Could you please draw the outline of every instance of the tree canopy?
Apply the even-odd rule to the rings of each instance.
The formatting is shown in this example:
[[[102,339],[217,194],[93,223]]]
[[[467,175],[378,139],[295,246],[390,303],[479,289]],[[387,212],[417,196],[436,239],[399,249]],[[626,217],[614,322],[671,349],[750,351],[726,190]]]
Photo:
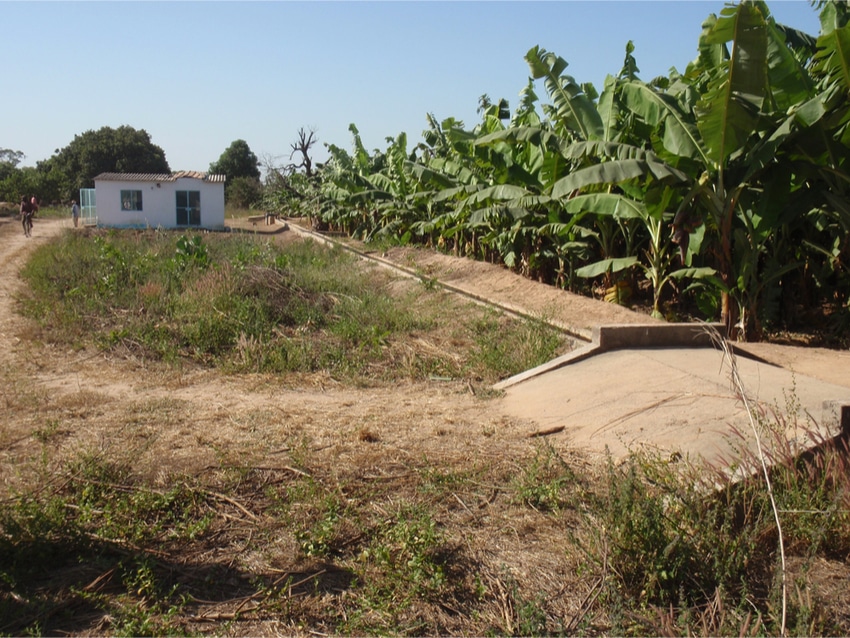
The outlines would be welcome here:
[[[228,182],[240,177],[259,179],[260,175],[258,158],[251,150],[248,144],[244,140],[238,139],[233,142],[221,155],[218,160],[210,165],[209,172],[226,175]]]
[[[10,149],[0,149],[0,201],[17,202],[20,196],[33,190],[26,184],[26,180],[18,165],[24,157],[23,152]]]
[[[117,128],[103,127],[96,131],[90,130],[75,136],[69,145],[55,153],[52,157],[38,164],[39,171],[45,173],[54,173],[64,197],[73,197],[80,188],[90,188],[94,186],[94,177],[103,172],[146,173],[170,173],[171,171],[162,148],[152,143],[150,136],[144,129],[138,130],[130,126],[124,125]]]

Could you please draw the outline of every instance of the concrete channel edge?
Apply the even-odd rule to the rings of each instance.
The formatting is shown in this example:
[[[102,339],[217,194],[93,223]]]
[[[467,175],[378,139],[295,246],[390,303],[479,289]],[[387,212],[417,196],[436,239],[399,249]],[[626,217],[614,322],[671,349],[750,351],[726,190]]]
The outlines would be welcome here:
[[[493,389],[502,390],[545,373],[607,351],[630,348],[710,347],[714,345],[715,335],[723,334],[724,326],[720,323],[648,323],[644,324],[626,324],[604,325],[593,327],[591,343],[534,368],[508,378],[494,385]]]

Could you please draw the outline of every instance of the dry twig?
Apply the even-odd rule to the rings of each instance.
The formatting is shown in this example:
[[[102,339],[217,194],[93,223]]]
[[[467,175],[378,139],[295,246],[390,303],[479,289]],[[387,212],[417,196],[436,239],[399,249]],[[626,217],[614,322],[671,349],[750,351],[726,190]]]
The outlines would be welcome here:
[[[753,415],[756,408],[751,406],[747,396],[745,387],[738,371],[737,360],[727,340],[713,330],[706,328],[712,340],[722,351],[725,359],[729,362],[732,381],[745,408],[755,440],[763,474],[777,529],[781,564],[782,602],[782,610],[780,636],[786,636],[787,604],[786,560],[782,527],[769,473],[766,454],[763,448],[761,438]]]

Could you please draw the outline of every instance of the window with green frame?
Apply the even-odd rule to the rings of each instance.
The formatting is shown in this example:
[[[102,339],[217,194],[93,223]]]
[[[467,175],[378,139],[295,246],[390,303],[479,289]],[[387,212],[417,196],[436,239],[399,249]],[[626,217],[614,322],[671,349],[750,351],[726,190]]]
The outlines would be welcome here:
[[[142,211],[142,190],[120,190],[120,196],[122,209],[126,211]]]
[[[189,226],[200,225],[201,221],[200,198],[200,191],[176,191],[176,224],[179,226]]]

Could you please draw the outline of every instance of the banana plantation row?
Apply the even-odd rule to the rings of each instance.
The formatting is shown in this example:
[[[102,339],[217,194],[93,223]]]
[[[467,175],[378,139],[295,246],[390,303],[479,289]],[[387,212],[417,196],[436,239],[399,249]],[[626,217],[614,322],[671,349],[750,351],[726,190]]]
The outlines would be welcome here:
[[[764,2],[741,2],[705,19],[696,58],[683,73],[641,81],[631,42],[627,44],[622,70],[606,79],[601,92],[566,75],[567,61],[537,46],[525,55],[531,74],[513,113],[505,100],[480,100],[481,121],[471,130],[452,117],[439,122],[431,115],[422,142],[410,150],[404,132],[371,154],[363,147],[355,126],[352,152],[328,144],[331,159],[313,175],[291,174],[265,205],[290,210],[294,206],[326,226],[369,240],[383,237],[424,244],[471,257],[498,262],[529,277],[578,292],[601,295],[620,303],[647,303],[654,314],[722,319],[739,339],[759,339],[768,331],[821,328],[845,345],[850,324],[850,277],[847,267],[850,233],[848,145],[850,138],[850,13],[845,3],[820,2],[821,34],[817,38],[774,22]],[[534,90],[541,80],[549,101],[541,102]]]

